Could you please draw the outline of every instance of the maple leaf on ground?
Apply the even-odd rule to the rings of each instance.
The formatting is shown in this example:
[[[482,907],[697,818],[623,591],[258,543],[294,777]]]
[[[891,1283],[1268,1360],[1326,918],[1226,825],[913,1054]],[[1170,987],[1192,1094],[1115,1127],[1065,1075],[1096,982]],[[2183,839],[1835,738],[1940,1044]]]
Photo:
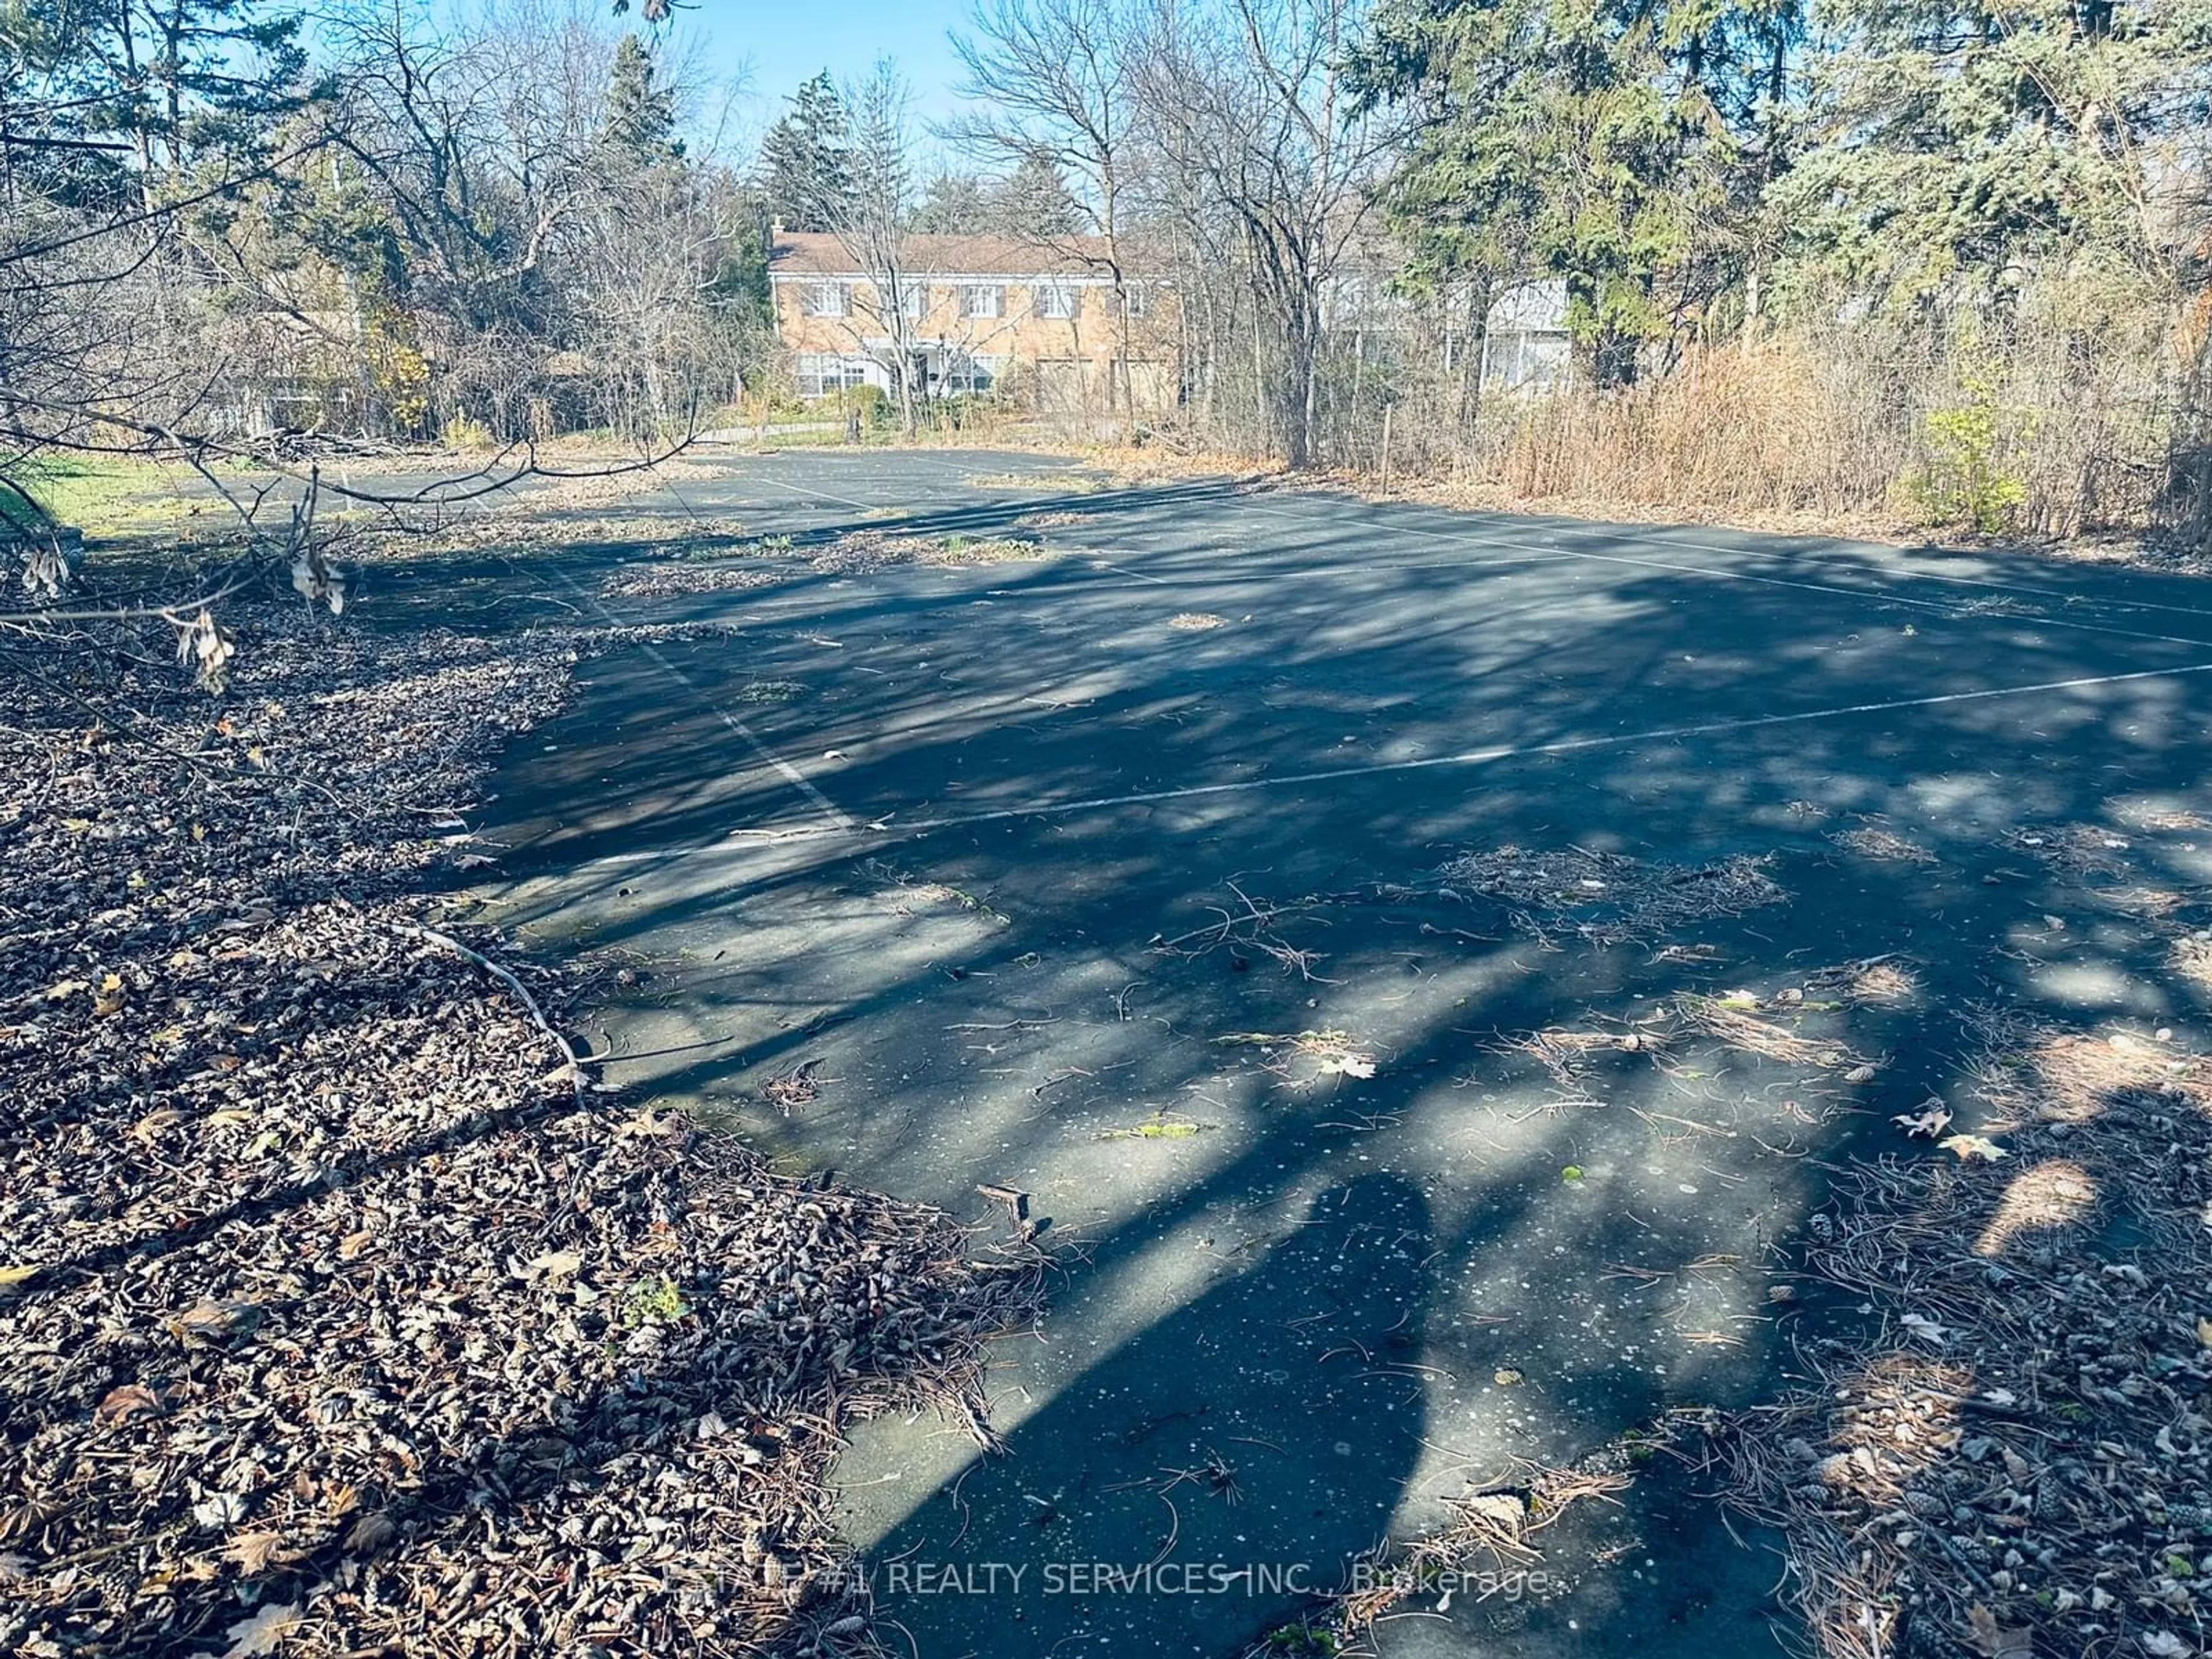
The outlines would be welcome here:
[[[1977,1602],[1969,1613],[1971,1643],[1975,1650],[1987,1659],[2028,1659],[2033,1652],[2033,1634],[2027,1629],[2003,1626],[1987,1607]]]
[[[250,1618],[232,1624],[225,1632],[231,1643],[222,1659],[252,1659],[274,1652],[284,1636],[301,1623],[301,1607],[297,1602],[265,1606]]]

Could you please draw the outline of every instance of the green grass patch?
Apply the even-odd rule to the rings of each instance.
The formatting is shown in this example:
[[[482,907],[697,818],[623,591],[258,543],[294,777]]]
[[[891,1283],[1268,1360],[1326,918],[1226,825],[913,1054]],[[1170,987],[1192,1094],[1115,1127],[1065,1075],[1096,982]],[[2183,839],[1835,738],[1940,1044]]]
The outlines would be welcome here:
[[[90,539],[125,540],[216,533],[232,528],[236,519],[226,504],[186,488],[189,469],[135,457],[63,455],[38,457],[12,468],[9,475],[54,521],[82,529]],[[15,524],[27,516],[21,502],[0,492],[0,509]]]

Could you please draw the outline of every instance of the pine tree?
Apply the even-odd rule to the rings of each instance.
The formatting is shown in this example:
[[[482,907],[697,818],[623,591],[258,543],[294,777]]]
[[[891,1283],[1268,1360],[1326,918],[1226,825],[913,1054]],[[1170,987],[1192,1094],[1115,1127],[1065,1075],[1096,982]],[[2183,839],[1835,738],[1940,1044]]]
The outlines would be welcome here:
[[[1803,26],[1797,0],[1390,0],[1353,68],[1364,99],[1411,106],[1421,119],[1387,197],[1394,220],[1413,245],[1416,275],[1554,276],[1565,279],[1583,373],[1603,385],[1633,378],[1639,344],[1668,326],[1670,304],[1662,283],[1689,264],[1742,190],[1746,167],[1777,168],[1789,52]]]
[[[635,34],[628,34],[618,43],[610,72],[601,142],[614,155],[631,166],[647,168],[680,161],[685,153],[683,142],[674,137],[676,120],[672,94],[657,83],[657,70],[650,52]]]
[[[304,106],[307,55],[301,40],[303,18],[298,10],[256,0],[128,0],[118,9],[105,66],[115,78],[123,127],[138,137],[149,167],[157,161],[179,173],[218,155],[229,160],[257,152],[272,125]]]
[[[1775,195],[1800,229],[1808,262],[1860,289],[1907,306],[1945,293],[2017,290],[2039,271],[2098,265],[2114,274],[2172,272],[2179,252],[2174,190],[2198,159],[2212,113],[2212,0],[1832,0],[1834,46],[1820,74],[1814,128],[1821,140]]]
[[[943,173],[931,179],[913,216],[911,228],[919,234],[962,235],[978,234],[990,228],[991,198],[985,180],[973,174]]]
[[[850,124],[836,87],[826,70],[804,84],[790,100],[793,109],[772,128],[763,143],[762,160],[763,185],[772,209],[793,230],[825,231],[836,228],[846,215],[854,191]]]
[[[1057,167],[1042,155],[1025,155],[1007,177],[998,182],[990,192],[985,222],[992,231],[1027,241],[1050,242],[1073,236],[1081,230],[1085,216]]]
[[[9,161],[15,166],[17,149],[36,152],[40,173],[57,198],[88,201],[104,189],[157,194],[165,177],[210,166],[240,173],[269,154],[276,131],[320,91],[308,80],[300,9],[264,0],[0,0],[0,106],[13,137]],[[135,174],[126,177],[126,158],[135,158]]]

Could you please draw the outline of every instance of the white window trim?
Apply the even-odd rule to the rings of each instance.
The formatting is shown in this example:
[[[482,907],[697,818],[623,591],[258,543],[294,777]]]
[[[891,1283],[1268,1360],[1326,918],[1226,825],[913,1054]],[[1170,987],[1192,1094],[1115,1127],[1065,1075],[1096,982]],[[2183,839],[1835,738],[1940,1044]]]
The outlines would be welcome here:
[[[1076,316],[1078,292],[1073,283],[1054,281],[1035,283],[1032,287],[1032,311],[1037,318],[1052,320],[1071,320]]]
[[[836,353],[802,353],[795,355],[793,364],[793,379],[802,397],[824,397],[872,383],[870,360],[863,356]]]
[[[963,319],[981,320],[994,320],[1003,317],[1005,310],[1005,284],[998,283],[969,283],[962,284],[960,291],[960,315]],[[982,308],[982,302],[988,298],[988,308]]]
[[[811,318],[833,319],[850,316],[852,306],[852,284],[837,278],[815,278],[809,280],[802,289],[800,301],[801,315]]]

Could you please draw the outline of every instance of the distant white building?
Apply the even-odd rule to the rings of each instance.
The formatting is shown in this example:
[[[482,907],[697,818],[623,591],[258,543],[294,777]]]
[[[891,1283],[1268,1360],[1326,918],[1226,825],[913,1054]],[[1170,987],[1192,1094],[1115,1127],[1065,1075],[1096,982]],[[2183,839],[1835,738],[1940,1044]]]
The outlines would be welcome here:
[[[1488,309],[1484,332],[1481,381],[1484,390],[1547,392],[1565,386],[1571,373],[1571,343],[1567,325],[1568,299],[1565,280],[1553,278],[1521,284],[1499,295]]]
[[[1571,357],[1566,282],[1562,278],[1544,278],[1511,285],[1498,294],[1489,306],[1476,342],[1464,325],[1448,324],[1440,338],[1445,370],[1460,371],[1472,346],[1480,345],[1477,367],[1483,392],[1541,393],[1562,388],[1570,379]],[[1423,316],[1466,319],[1474,295],[1465,284],[1449,289],[1425,306],[1398,288],[1394,267],[1378,259],[1333,276],[1322,295],[1324,324],[1338,334],[1363,334],[1370,340],[1395,339],[1399,352],[1419,350],[1419,340],[1436,341],[1423,327]]]

